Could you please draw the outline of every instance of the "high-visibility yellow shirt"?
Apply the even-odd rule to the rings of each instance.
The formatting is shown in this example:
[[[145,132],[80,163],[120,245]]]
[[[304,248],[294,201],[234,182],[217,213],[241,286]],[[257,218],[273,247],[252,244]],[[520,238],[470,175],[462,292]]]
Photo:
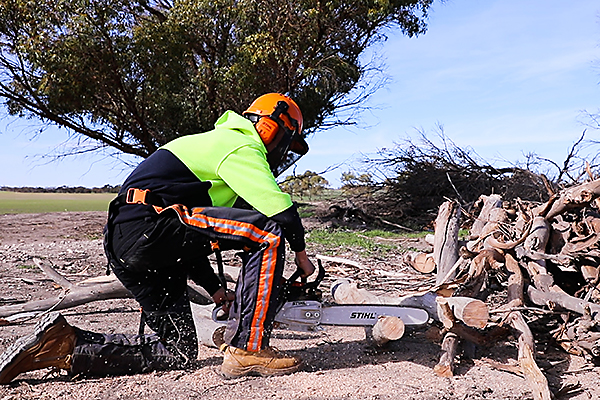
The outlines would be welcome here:
[[[231,207],[239,195],[255,209],[268,217],[278,214],[293,205],[289,195],[281,191],[271,171],[266,158],[267,151],[252,122],[232,111],[226,111],[215,124],[215,129],[207,132],[180,137],[161,147],[175,155],[200,181],[212,183],[208,191],[213,206]]]

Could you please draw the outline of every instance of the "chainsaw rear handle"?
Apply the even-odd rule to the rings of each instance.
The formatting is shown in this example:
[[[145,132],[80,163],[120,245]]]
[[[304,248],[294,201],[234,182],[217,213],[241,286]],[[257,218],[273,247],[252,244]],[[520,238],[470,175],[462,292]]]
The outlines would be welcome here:
[[[318,272],[317,276],[314,281],[308,283],[306,277],[301,277],[301,282],[302,286],[309,288],[316,288],[321,283],[324,278],[325,274],[325,270],[320,259],[317,259],[318,268]],[[288,288],[300,278],[304,271],[298,268],[287,280],[282,289]]]

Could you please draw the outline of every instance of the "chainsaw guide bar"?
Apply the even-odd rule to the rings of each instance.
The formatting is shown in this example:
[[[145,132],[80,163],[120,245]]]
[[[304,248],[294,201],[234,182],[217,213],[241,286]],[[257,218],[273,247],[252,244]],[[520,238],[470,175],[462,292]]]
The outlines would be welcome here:
[[[296,300],[285,303],[275,318],[275,322],[282,328],[300,331],[312,331],[319,330],[321,325],[348,326],[374,326],[380,316],[391,316],[400,318],[405,325],[422,325],[428,323],[429,315],[425,310],[419,308],[384,305],[339,305],[335,304],[329,305],[324,305],[314,300]]]

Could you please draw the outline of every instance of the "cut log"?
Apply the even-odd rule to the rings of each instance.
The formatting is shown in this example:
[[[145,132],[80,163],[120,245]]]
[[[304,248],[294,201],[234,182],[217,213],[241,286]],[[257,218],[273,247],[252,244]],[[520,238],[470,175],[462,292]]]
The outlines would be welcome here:
[[[214,308],[214,304],[210,305],[202,305],[191,303],[191,307],[198,340],[199,346],[203,345],[208,347],[219,348],[224,343],[223,336],[225,329],[225,324],[215,322],[212,318],[212,312]]]
[[[489,319],[489,311],[487,305],[483,301],[466,297],[437,297],[436,300],[439,305],[446,304],[449,308],[455,318],[463,322],[468,326],[480,329],[485,328]]]
[[[420,273],[428,274],[434,271],[436,267],[436,265],[432,254],[428,253],[416,252],[407,252],[403,257],[403,263],[410,266]]]
[[[380,316],[374,326],[365,328],[367,341],[378,347],[381,347],[391,341],[398,340],[404,335],[405,327],[404,323],[400,318],[393,316]]]
[[[459,339],[457,335],[449,332],[445,336],[442,343],[441,348],[442,354],[438,363],[434,368],[434,372],[437,376],[444,377],[453,377],[454,361],[456,356],[458,347]]]
[[[443,322],[443,312],[437,299],[442,297],[435,293],[427,292],[422,294],[399,297],[376,295],[365,289],[358,289],[356,283],[346,280],[338,280],[332,284],[331,291],[334,301],[339,304],[378,304],[395,305],[411,307],[417,307],[425,309],[433,319]],[[449,297],[442,300],[453,312],[455,317],[469,326],[477,328],[485,327],[489,318],[489,314],[487,306],[483,301],[476,299],[464,297]]]
[[[448,331],[444,336],[441,346],[441,354],[439,362],[434,368],[434,373],[439,376],[444,377],[449,377],[453,376],[454,364],[455,357],[457,353],[460,342],[457,334],[452,332]],[[441,301],[438,297],[437,301],[442,311],[443,324],[447,331],[456,326],[456,318],[453,313],[447,302]]]

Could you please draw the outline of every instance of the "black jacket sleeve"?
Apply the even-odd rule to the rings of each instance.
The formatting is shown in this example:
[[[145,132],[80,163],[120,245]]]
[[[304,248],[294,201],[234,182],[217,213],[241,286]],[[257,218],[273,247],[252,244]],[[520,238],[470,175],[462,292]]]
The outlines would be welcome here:
[[[295,204],[294,203],[291,207],[271,217],[277,223],[282,226],[286,238],[293,252],[297,252],[305,250],[305,240],[304,235],[305,233],[303,225]]]

